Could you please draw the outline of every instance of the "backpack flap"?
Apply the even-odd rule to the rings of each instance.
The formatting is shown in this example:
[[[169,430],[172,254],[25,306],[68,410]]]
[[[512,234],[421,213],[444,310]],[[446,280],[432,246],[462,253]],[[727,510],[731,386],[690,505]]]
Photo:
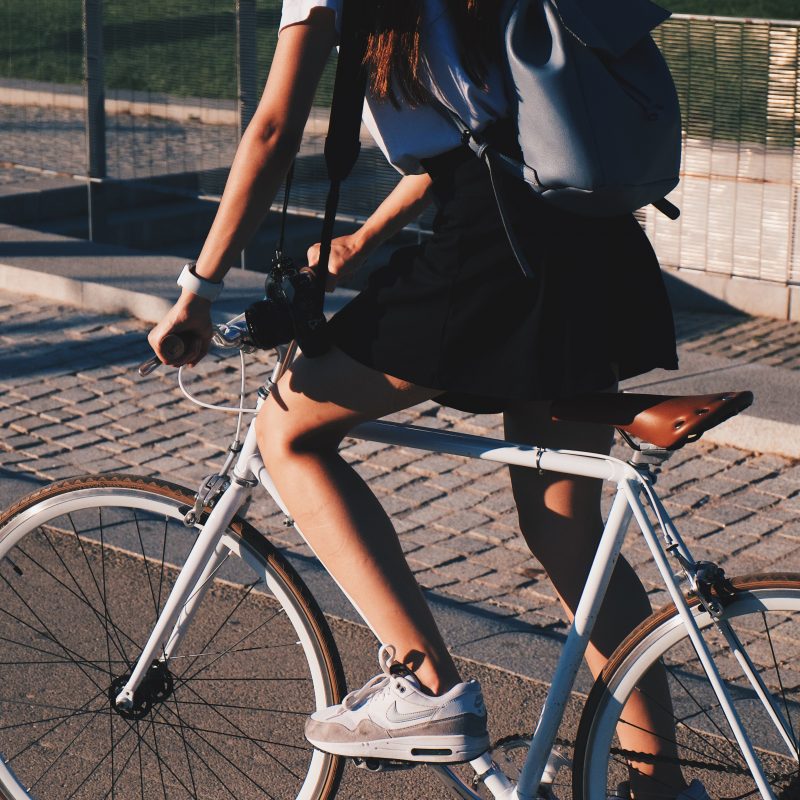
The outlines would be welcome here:
[[[669,14],[647,0],[608,0],[602,4],[592,0],[517,0],[513,5],[504,30],[511,95],[517,102],[519,142],[532,187],[544,197],[560,206],[579,213],[602,216],[627,213],[663,197],[677,184],[680,159],[680,114],[675,87],[667,67],[648,32]]]

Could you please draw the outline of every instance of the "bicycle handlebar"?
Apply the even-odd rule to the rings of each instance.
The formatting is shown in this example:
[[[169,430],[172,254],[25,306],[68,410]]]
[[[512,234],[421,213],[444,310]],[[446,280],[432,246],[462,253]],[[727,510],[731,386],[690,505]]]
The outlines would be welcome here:
[[[249,353],[255,348],[249,337],[248,329],[244,320],[213,325],[212,343],[217,347],[224,349],[238,349]],[[180,357],[186,347],[183,341],[177,334],[169,334],[162,342],[162,349],[171,357]],[[164,363],[155,355],[139,365],[137,372],[142,377],[146,377]]]

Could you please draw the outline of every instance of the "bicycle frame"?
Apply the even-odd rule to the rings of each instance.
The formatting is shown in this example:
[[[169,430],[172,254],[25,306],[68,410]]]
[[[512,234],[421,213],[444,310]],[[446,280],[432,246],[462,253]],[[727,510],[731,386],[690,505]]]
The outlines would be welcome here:
[[[660,518],[669,550],[676,551],[682,563],[693,567],[694,561],[644,475],[634,465],[609,456],[548,449],[477,436],[382,421],[363,423],[349,432],[352,437],[411,448],[475,458],[510,465],[610,481],[616,485],[616,493],[580,600],[534,733],[533,740],[517,785],[509,780],[486,753],[469,763],[497,800],[531,800],[536,797],[566,704],[614,569],[630,520],[634,518],[646,541],[662,577],[764,800],[775,800],[762,768],[695,620],[686,603],[659,537],[650,521],[641,497],[644,488],[654,513]],[[221,558],[216,549],[223,531],[257,484],[261,484],[284,512],[290,517],[259,455],[254,424],[250,425],[231,475],[231,483],[219,499],[204,524],[128,682],[117,697],[118,705],[132,704],[135,691],[151,663],[174,654]],[[786,740],[788,727],[745,654],[740,654],[743,670]],[[431,764],[449,787],[465,798],[479,798],[445,766]],[[796,758],[796,744],[792,738],[791,747]],[[365,614],[353,604],[367,624]]]

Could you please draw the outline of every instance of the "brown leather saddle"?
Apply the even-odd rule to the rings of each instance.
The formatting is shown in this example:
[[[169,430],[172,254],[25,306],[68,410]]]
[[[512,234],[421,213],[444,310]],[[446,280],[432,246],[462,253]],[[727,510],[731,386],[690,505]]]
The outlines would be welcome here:
[[[554,401],[551,406],[552,420],[594,423],[610,425],[630,435],[661,448],[675,450],[699,438],[705,432],[749,407],[753,401],[753,392],[741,391],[699,395],[661,395],[626,393],[592,393]]]

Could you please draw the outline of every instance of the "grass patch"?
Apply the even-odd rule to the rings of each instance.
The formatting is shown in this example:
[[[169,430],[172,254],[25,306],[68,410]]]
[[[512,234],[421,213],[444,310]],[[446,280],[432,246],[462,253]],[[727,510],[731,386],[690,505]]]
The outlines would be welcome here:
[[[800,19],[800,0],[663,0],[660,4],[675,13],[697,14],[721,16],[748,17],[796,20]]]
[[[235,20],[232,0],[116,0],[103,4],[106,87],[195,97],[232,98],[236,97]],[[76,0],[4,0],[5,34],[0,40],[0,76],[79,85],[82,79],[82,50],[81,3]],[[258,0],[257,5],[257,36],[259,85],[263,83],[275,45],[280,14],[280,0]]]

